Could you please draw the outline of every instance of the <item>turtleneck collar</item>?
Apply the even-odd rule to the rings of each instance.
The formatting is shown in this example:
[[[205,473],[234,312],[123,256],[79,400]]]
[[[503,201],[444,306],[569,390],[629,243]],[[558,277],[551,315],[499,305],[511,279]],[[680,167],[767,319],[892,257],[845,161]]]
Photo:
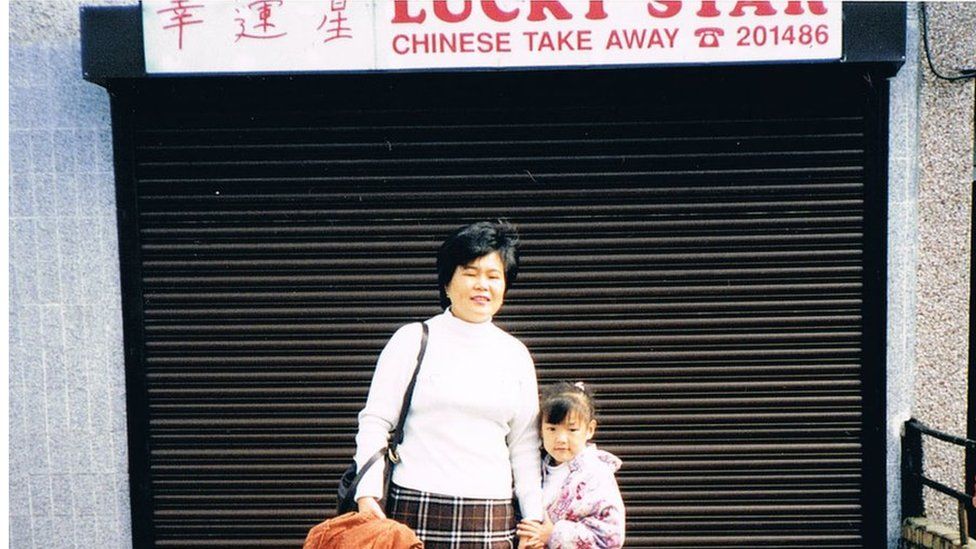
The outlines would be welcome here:
[[[443,317],[446,325],[453,330],[461,333],[474,335],[483,334],[491,330],[494,326],[491,320],[480,323],[474,323],[466,321],[455,316],[449,306],[441,316]]]

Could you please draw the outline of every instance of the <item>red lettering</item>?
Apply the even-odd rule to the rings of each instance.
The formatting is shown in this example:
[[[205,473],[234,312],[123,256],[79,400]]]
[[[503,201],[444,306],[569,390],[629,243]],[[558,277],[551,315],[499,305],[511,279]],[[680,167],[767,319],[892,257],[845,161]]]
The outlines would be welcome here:
[[[394,0],[395,13],[391,23],[422,23],[425,19],[426,15],[423,9],[415,16],[411,16],[409,13],[408,4],[407,0]]]
[[[572,16],[558,0],[531,0],[531,6],[528,20],[533,21],[542,21],[546,19],[545,10],[550,11],[555,18],[563,20],[572,18]]]
[[[402,55],[409,52],[409,48],[405,46],[401,48],[398,44],[408,40],[407,36],[403,35],[396,35],[393,40],[392,46],[394,51],[398,54]]]
[[[603,2],[602,0],[591,0],[589,3],[589,9],[585,17],[591,20],[595,20],[606,19],[608,16],[604,9]]]
[[[744,0],[737,3],[729,15],[735,17],[740,17],[744,15],[743,8],[750,7],[755,9],[755,16],[769,16],[774,15],[777,13],[769,1],[748,1]]]
[[[649,1],[647,4],[647,10],[650,15],[656,18],[668,18],[673,16],[680,12],[682,3],[681,0],[656,0],[656,3],[664,5],[664,9],[660,9],[654,5],[655,1]]]
[[[411,34],[397,34],[392,40],[392,50],[399,55],[424,55],[446,53],[461,53],[461,54],[498,52],[511,53],[510,34],[506,32],[498,33],[481,33],[463,32],[461,33],[433,33]]]
[[[715,5],[717,3],[713,0],[704,0],[701,2],[701,6],[697,14],[700,17],[717,17],[721,15]]]
[[[504,11],[499,8],[495,0],[481,0],[482,9],[488,18],[498,22],[505,22],[513,20],[517,17],[519,12],[518,7],[511,11]]]
[[[804,2],[796,0],[790,0],[785,8],[784,13],[790,15],[801,15],[805,12],[802,5]],[[827,9],[823,1],[809,1],[807,3],[810,12],[815,15],[823,15],[827,13]]]
[[[464,0],[464,7],[461,13],[459,14],[452,13],[448,8],[446,0],[434,0],[434,12],[436,16],[444,22],[455,23],[463,21],[469,17],[472,9],[471,0]]]

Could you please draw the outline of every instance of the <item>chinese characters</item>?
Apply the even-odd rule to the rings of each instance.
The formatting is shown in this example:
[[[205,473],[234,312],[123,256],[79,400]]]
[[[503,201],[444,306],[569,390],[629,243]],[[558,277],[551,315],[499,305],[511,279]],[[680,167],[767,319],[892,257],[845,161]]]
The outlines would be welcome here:
[[[239,25],[239,31],[236,36],[235,43],[243,38],[258,39],[273,39],[285,36],[288,32],[276,32],[277,25],[271,21],[273,13],[272,8],[281,8],[284,4],[284,0],[256,0],[249,3],[245,12],[241,12],[240,8],[234,10],[241,16],[235,18]],[[249,18],[256,15],[258,22],[253,25],[248,26]]]
[[[349,20],[343,14],[346,8],[346,0],[330,0],[330,12],[325,13],[317,30],[321,30],[325,27],[326,38],[322,41],[326,43],[333,40],[346,38],[347,39],[352,38],[351,28],[343,25]]]
[[[204,4],[187,4],[188,0],[170,0],[170,6],[163,9],[157,10],[156,14],[169,14],[168,24],[163,26],[164,30],[176,28],[178,37],[177,46],[179,50],[183,49],[184,28],[191,25],[204,23],[203,19],[195,19],[195,15],[191,10],[204,8]]]

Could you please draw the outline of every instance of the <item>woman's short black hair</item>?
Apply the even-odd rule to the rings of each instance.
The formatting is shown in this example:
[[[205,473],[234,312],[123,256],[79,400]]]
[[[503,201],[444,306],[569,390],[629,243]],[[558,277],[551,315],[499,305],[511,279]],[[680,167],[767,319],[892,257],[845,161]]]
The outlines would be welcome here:
[[[453,277],[457,267],[467,265],[475,259],[498,251],[505,269],[505,292],[509,290],[517,277],[519,256],[519,238],[516,228],[508,222],[499,220],[494,222],[484,221],[475,223],[459,228],[444,241],[437,254],[437,268],[441,307],[446,308],[451,304],[446,293],[446,288]]]

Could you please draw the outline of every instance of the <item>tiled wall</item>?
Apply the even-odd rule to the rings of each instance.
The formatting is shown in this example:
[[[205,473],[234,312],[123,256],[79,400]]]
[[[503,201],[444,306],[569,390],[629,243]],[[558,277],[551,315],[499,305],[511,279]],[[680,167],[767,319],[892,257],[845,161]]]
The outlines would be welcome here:
[[[10,435],[10,546],[16,549],[38,547],[118,548],[131,546],[122,336],[109,99],[106,91],[81,79],[77,15],[80,2],[15,0],[11,3],[9,147],[10,332],[9,407]]]

